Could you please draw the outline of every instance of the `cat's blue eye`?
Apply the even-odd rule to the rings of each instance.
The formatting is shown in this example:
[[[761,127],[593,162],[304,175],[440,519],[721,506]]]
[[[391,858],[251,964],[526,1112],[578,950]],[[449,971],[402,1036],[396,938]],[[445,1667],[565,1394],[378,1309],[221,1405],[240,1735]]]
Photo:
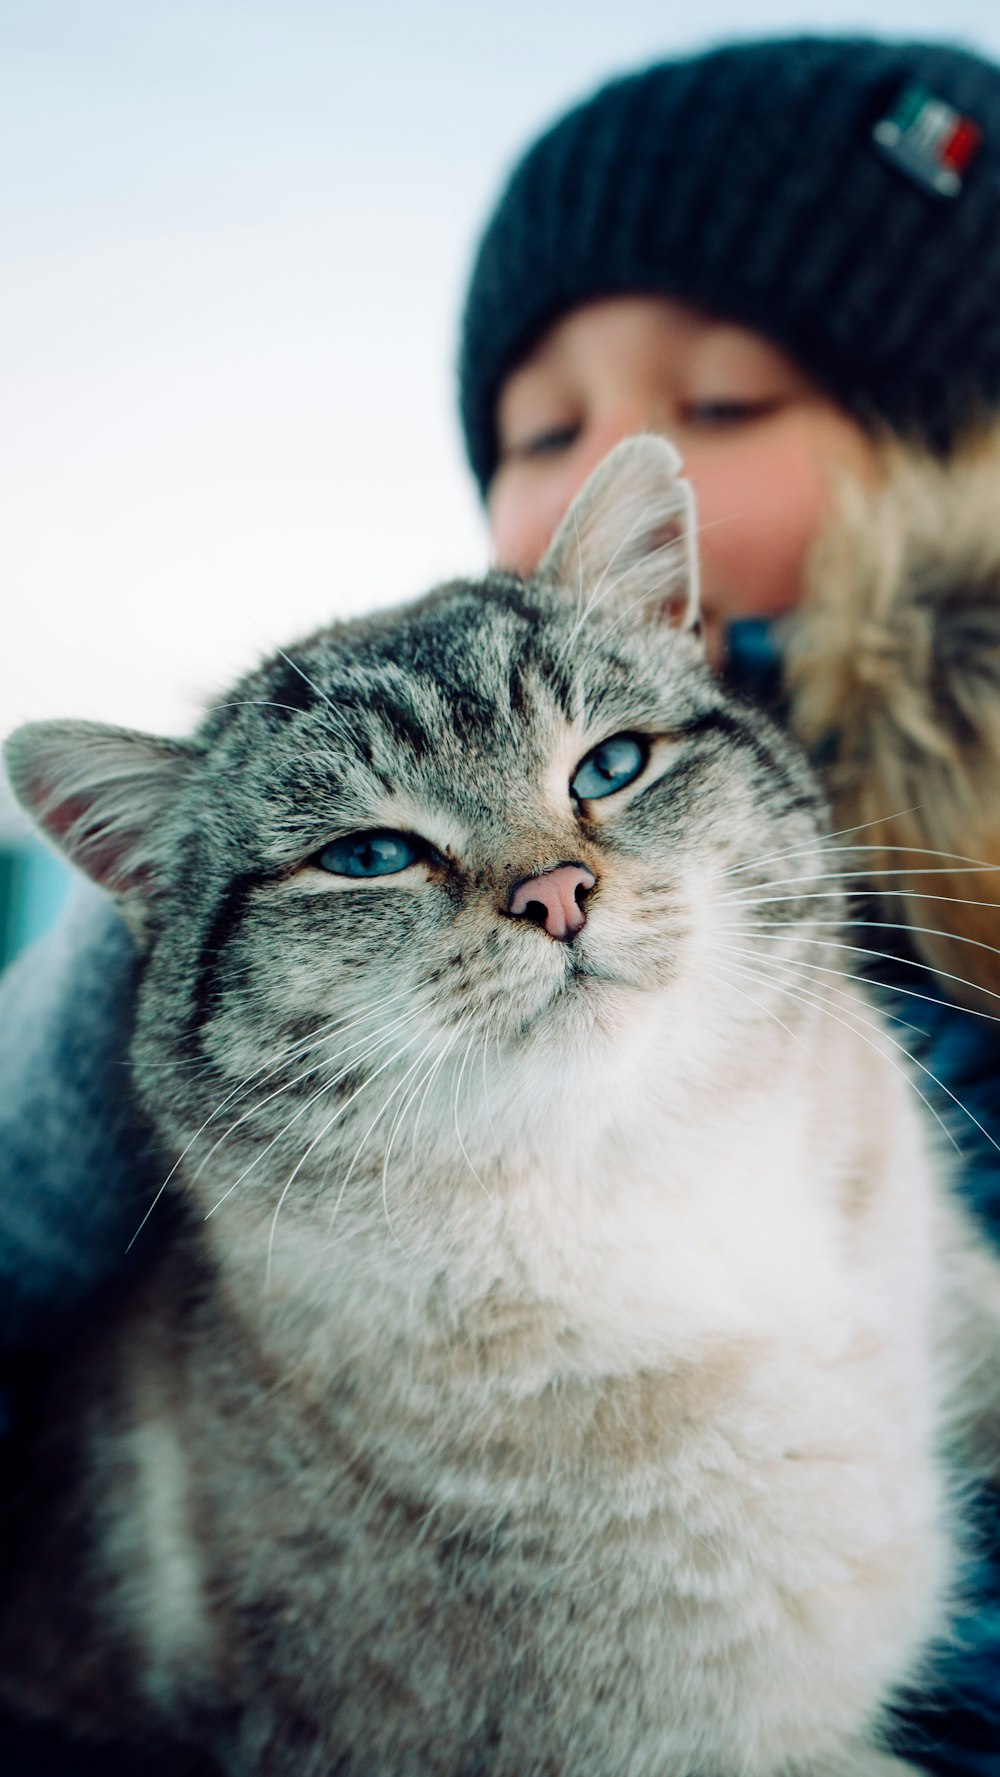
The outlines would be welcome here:
[[[571,793],[580,800],[593,800],[609,795],[631,783],[643,770],[648,759],[649,747],[642,739],[627,733],[613,737],[594,748],[582,761],[571,782]]]
[[[345,836],[329,844],[315,859],[319,867],[331,873],[354,878],[370,878],[398,873],[426,855],[426,848],[416,839],[404,834],[390,831],[368,831]]]

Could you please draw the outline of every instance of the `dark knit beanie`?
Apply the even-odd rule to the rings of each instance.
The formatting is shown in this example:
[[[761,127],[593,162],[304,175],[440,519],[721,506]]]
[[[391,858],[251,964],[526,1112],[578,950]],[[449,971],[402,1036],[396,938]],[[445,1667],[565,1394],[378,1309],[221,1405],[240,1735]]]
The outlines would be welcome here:
[[[970,53],[938,45],[808,38],[732,45],[616,80],[558,121],[518,164],[482,240],[467,296],[460,364],[461,407],[469,458],[484,491],[497,463],[496,405],[503,382],[552,322],[580,303],[616,294],[668,294],[755,329],[787,352],[865,425],[882,424],[946,451],[960,430],[1000,403],[1000,69]]]

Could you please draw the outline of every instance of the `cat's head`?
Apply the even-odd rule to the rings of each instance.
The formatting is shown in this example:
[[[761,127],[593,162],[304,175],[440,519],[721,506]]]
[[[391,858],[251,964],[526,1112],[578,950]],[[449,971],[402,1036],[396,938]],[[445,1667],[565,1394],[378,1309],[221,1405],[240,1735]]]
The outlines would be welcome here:
[[[720,910],[732,873],[779,854],[782,888],[762,920],[788,921],[794,880],[817,870],[818,794],[803,761],[767,721],[730,698],[705,664],[699,640],[690,495],[674,452],[660,440],[638,437],[615,450],[576,501],[537,576],[448,585],[407,607],[330,627],[268,660],[214,706],[191,741],[165,740],[78,723],[35,724],[14,736],[7,751],[14,787],[40,824],[77,863],[116,896],[146,956],[139,1006],[138,1071],[146,1101],[178,1148],[210,1119],[197,1156],[226,1131],[214,1164],[267,1176],[266,1143],[298,1155],[306,1173],[383,1107],[384,1129],[421,1095],[476,1093],[495,1068],[494,1102],[521,1103],[528,1122],[547,1093],[569,1114],[615,1067],[653,1022],[677,1063],[741,1017],[739,998],[712,971],[713,944],[734,915]]]

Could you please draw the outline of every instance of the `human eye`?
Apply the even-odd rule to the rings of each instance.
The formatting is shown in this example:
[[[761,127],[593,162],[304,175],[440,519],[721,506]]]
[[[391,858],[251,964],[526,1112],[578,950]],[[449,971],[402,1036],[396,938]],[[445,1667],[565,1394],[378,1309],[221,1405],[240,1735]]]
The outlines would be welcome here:
[[[710,428],[723,428],[749,424],[766,417],[776,411],[780,404],[779,397],[712,397],[690,401],[682,405],[681,416],[683,423]]]
[[[529,431],[506,447],[504,454],[508,460],[523,461],[533,461],[555,456],[571,448],[579,436],[582,427],[578,422],[568,421],[559,424],[545,425]]]

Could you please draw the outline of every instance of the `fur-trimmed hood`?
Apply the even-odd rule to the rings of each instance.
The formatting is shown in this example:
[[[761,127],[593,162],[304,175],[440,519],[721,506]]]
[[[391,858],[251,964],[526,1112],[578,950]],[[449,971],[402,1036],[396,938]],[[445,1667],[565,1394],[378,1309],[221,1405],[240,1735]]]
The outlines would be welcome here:
[[[909,923],[915,948],[938,970],[951,997],[1000,1014],[1000,901],[1000,423],[944,462],[893,446],[885,449],[885,476],[875,493],[843,485],[834,519],[812,553],[806,598],[785,628],[783,649],[792,729],[822,764],[833,800],[836,828],[865,827],[854,838],[874,846],[864,871],[884,895],[886,918]]]

